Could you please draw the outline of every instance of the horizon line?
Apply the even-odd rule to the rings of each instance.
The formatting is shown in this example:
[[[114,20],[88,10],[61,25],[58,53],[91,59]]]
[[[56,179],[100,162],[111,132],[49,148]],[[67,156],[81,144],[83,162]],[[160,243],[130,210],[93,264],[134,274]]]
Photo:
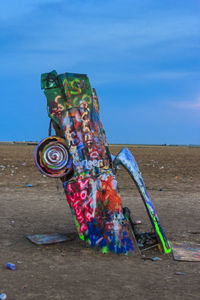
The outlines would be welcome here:
[[[200,144],[175,144],[161,143],[163,144],[155,143],[108,143],[109,146],[122,146],[120,145],[127,146],[154,146],[171,147],[200,147]],[[27,145],[39,145],[37,144],[41,141],[0,141],[0,145],[20,144]]]

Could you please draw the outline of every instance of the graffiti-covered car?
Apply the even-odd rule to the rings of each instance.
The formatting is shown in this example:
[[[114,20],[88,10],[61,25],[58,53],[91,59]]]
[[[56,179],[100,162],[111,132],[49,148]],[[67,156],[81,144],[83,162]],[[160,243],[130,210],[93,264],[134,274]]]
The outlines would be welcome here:
[[[85,241],[92,247],[99,249],[104,253],[108,252],[117,253],[132,254],[140,252],[138,245],[138,241],[142,236],[135,232],[135,228],[130,216],[125,208],[122,207],[122,202],[115,175],[115,170],[120,163],[128,170],[136,184],[140,192],[152,224],[154,230],[155,244],[159,244],[161,249],[166,253],[171,251],[169,243],[166,239],[156,213],[147,192],[136,162],[130,151],[125,147],[113,161],[109,149],[106,139],[105,132],[100,116],[98,100],[95,89],[92,89],[87,75],[83,74],[66,73],[58,75],[55,70],[51,72],[42,74],[41,79],[42,88],[47,99],[47,111],[56,134],[55,136],[51,136],[49,130],[49,136],[39,143],[35,152],[35,158],[36,164],[41,172],[51,177],[58,177],[61,179],[68,203],[72,212],[80,238]]]

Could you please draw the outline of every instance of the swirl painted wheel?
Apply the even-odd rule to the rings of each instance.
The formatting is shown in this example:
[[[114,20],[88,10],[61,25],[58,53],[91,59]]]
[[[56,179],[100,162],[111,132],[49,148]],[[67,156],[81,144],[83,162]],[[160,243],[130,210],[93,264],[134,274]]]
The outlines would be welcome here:
[[[67,144],[65,140],[59,137],[53,136],[51,136],[41,141],[38,145],[35,150],[35,154],[34,156],[36,165],[41,172],[50,177],[62,177],[66,175],[71,171],[72,171],[72,159],[71,159]]]

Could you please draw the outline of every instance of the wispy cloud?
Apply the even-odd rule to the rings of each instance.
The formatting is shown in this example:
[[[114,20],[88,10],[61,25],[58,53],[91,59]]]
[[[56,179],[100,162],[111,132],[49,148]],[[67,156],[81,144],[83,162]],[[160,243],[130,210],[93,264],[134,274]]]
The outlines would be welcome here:
[[[113,74],[107,76],[113,81],[117,74],[120,79],[126,75],[133,80],[170,80],[188,76],[189,72],[196,73],[193,69],[176,68],[173,63],[177,58],[183,61],[186,55],[190,56],[193,51],[197,52],[200,45],[198,41],[200,24],[200,19],[195,10],[189,13],[182,4],[177,6],[173,4],[173,10],[165,4],[154,6],[154,0],[143,1],[127,0],[102,0],[101,2],[90,0],[83,1],[79,0],[20,0],[20,10],[15,0],[8,0],[2,4],[0,16],[3,23],[1,32],[2,42],[0,60],[2,71],[9,73],[15,68],[22,72],[40,72],[41,69],[46,70],[51,69],[51,65],[59,69],[81,69],[86,68],[86,73],[93,68],[93,73],[100,63],[105,71],[100,80],[104,80],[105,72]],[[173,65],[173,71],[170,65],[170,60]],[[164,66],[167,60],[169,65]],[[161,71],[160,64],[164,65]],[[115,72],[118,67],[119,73]]]
[[[7,24],[15,22],[19,20],[19,18],[23,18],[24,16],[29,15],[41,5],[54,4],[61,2],[63,1],[61,0],[22,0],[18,1],[12,0],[7,0],[2,3],[1,2],[0,17],[0,22],[3,22]]]
[[[135,73],[130,70],[126,72],[126,84],[146,82],[150,83],[157,82],[157,83],[162,82],[172,82],[175,80],[180,80],[185,79],[196,78],[200,77],[198,72],[175,71],[177,70],[162,71],[158,70],[152,71],[147,71],[143,73]],[[107,85],[113,83],[118,83],[123,82],[124,77],[124,73],[113,73],[112,71],[108,70],[105,72],[101,71],[97,74],[94,75],[96,85],[100,85],[105,84]]]
[[[196,110],[200,110],[200,97],[195,101],[187,101],[177,102],[173,103],[173,105],[179,108],[185,109]]]

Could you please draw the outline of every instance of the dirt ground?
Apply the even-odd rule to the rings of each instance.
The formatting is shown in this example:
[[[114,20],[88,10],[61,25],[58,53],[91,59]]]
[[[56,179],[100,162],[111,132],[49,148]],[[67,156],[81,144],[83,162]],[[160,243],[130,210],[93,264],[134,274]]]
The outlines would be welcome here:
[[[7,300],[43,300],[56,299],[60,300],[81,299],[148,299],[200,299],[200,262],[180,262],[173,260],[172,255],[164,255],[154,250],[147,252],[146,256],[157,256],[163,259],[159,261],[145,261],[139,257],[121,256],[101,253],[89,248],[77,238],[76,229],[60,183],[57,179],[48,178],[39,173],[34,163],[33,156],[35,146],[29,145],[1,145],[0,145],[0,288],[0,293],[7,293]],[[200,148],[156,146],[155,147],[129,146],[137,161],[142,172],[145,183],[166,235],[170,241],[183,241],[200,243]],[[144,231],[150,228],[143,203],[137,190],[126,171],[121,168],[117,175],[123,203],[130,208],[134,219],[142,219]],[[74,237],[72,241],[46,246],[37,246],[26,240],[26,235],[40,233],[54,233],[52,232],[64,233]],[[16,264],[16,271],[7,270],[5,266],[8,261]],[[115,155],[123,146],[110,146],[111,152]],[[183,275],[177,275],[176,272],[183,272]],[[26,187],[29,183],[33,187]]]

